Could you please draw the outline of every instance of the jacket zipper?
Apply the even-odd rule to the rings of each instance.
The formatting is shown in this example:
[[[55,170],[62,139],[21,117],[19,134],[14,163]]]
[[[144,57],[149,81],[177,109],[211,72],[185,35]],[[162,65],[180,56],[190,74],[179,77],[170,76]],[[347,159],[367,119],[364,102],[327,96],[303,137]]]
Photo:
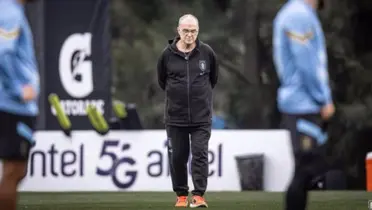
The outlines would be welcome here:
[[[189,65],[189,56],[185,56],[187,68],[187,92],[188,108],[188,113],[189,123],[191,123],[191,117],[190,102],[190,80]]]

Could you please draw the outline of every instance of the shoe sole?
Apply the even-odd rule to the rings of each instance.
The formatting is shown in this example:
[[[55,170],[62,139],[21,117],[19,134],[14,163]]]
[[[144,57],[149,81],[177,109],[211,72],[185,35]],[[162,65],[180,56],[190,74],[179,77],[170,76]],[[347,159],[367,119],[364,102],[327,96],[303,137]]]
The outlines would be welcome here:
[[[190,208],[207,208],[209,207],[205,204],[196,205],[194,204],[190,204]]]

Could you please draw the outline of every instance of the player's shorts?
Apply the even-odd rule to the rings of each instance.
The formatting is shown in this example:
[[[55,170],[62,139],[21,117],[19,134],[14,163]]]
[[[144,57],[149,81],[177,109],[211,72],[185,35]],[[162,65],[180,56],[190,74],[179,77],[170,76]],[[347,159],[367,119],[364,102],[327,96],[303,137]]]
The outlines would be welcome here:
[[[316,114],[300,115],[296,115],[284,114],[283,117],[283,127],[289,131],[292,143],[293,150],[294,152],[301,151],[307,151],[320,145],[324,143],[327,137],[324,133],[322,128],[323,122],[320,115]]]
[[[326,145],[327,137],[323,128],[324,123],[320,115],[311,114],[307,115],[295,115],[283,114],[283,124],[284,128],[290,132],[296,171],[300,171],[304,172],[308,175],[314,177],[321,176],[329,168],[330,164],[327,158],[327,143]]]
[[[30,150],[34,143],[33,135],[35,126],[36,117],[15,115],[7,112],[0,111],[0,159],[5,160],[28,160]]]
[[[301,115],[297,115],[283,114],[283,124],[284,128],[290,132],[290,135],[292,144],[293,154],[295,162],[295,166],[302,166],[306,165],[312,168],[324,167],[324,164],[317,164],[320,162],[325,162],[327,147],[326,143],[327,137],[325,133],[322,128],[324,124],[322,119],[320,115],[316,114]],[[319,171],[318,169],[313,171]]]

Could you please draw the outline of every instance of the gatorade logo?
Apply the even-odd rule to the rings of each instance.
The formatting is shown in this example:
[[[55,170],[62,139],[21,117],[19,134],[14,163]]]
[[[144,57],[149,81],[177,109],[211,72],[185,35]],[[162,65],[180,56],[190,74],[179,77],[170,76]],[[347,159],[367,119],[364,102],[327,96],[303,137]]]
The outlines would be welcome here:
[[[68,37],[63,44],[60,52],[59,63],[59,73],[61,81],[63,87],[69,95],[75,98],[82,98],[87,96],[93,92],[93,76],[92,61],[88,59],[91,55],[91,43],[92,37],[91,33],[85,33],[83,34],[73,34]]]
[[[68,37],[63,44],[60,52],[59,63],[59,74],[62,85],[64,89],[73,99],[61,99],[60,102],[63,110],[67,116],[87,116],[86,110],[89,105],[95,106],[100,113],[104,114],[105,101],[101,99],[81,99],[87,97],[94,91],[93,74],[93,69],[91,57],[92,51],[92,33],[75,33]],[[54,116],[56,112],[52,106],[51,111]]]

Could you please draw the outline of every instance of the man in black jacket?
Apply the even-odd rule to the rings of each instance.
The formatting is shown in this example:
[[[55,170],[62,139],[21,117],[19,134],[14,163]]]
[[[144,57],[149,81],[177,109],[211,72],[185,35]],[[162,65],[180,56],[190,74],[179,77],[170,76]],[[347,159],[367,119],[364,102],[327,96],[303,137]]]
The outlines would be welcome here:
[[[176,193],[178,197],[176,207],[188,207],[188,190],[187,163],[189,158],[190,148],[190,141],[192,155],[191,168],[193,184],[195,189],[192,192],[193,197],[189,207],[208,207],[203,197],[207,187],[208,169],[208,144],[211,134],[212,104],[212,91],[217,82],[218,76],[218,67],[215,54],[210,46],[198,40],[199,25],[196,17],[192,15],[188,14],[180,18],[177,30],[179,35],[174,39],[169,41],[169,45],[165,49],[159,59],[157,67],[159,84],[166,94],[165,121],[168,140],[168,153],[170,162],[171,174],[173,189]]]

